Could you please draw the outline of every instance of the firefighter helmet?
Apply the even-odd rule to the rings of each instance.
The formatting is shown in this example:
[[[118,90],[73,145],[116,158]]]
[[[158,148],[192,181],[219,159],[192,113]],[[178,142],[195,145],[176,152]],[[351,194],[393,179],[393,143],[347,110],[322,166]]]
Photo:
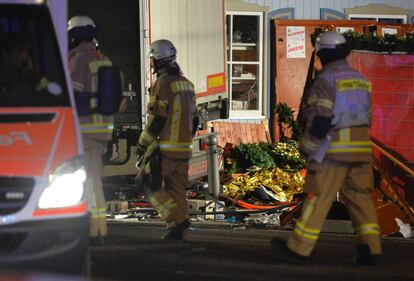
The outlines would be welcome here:
[[[67,29],[70,40],[72,41],[73,39],[82,41],[83,40],[90,41],[97,36],[97,28],[94,22],[90,17],[82,15],[72,17],[68,22],[68,26]]]
[[[171,60],[175,59],[176,53],[176,49],[171,41],[164,39],[160,39],[162,40],[157,40],[152,43],[149,50],[149,55],[150,57],[155,59],[156,60],[171,59]]]
[[[73,17],[68,21],[68,26],[67,30],[69,31],[77,27],[84,27],[89,26],[96,27],[95,23],[94,22],[90,17],[82,15],[78,15]]]
[[[317,39],[315,47],[316,51],[319,51],[325,49],[335,49],[340,45],[346,44],[347,42],[344,36],[341,34],[337,32],[333,31],[329,31],[322,33]]]
[[[322,66],[325,66],[330,63],[338,60],[342,60],[346,58],[350,53],[350,47],[345,38],[342,34],[333,31],[329,31],[320,35],[317,40],[315,46],[316,53],[320,59]]]

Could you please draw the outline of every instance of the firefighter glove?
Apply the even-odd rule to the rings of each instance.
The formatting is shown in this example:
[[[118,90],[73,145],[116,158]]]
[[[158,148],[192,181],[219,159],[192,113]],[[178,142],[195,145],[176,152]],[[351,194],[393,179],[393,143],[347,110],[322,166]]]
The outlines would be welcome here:
[[[146,148],[147,147],[143,146],[138,142],[137,144],[136,151],[136,155],[140,155],[143,156],[145,154]]]

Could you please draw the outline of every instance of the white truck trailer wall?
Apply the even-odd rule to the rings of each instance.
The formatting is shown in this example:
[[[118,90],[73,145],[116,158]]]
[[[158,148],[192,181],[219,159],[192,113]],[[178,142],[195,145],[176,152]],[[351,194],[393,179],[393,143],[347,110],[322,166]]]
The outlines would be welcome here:
[[[177,60],[181,67],[186,77],[194,83],[195,88],[197,95],[197,102],[200,103],[217,100],[218,96],[222,98],[226,98],[225,59],[224,0],[219,0],[149,0],[150,22],[149,30],[150,42],[160,39],[167,39],[172,41],[177,49]]]

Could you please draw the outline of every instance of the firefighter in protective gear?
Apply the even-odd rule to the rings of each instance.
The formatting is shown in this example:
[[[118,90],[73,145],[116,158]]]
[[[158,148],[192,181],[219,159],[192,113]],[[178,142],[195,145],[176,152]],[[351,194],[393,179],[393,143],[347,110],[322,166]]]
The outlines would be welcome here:
[[[75,94],[76,107],[80,122],[85,154],[85,161],[88,177],[87,183],[88,183],[91,217],[91,221],[90,234],[92,242],[104,243],[104,240],[107,235],[106,214],[106,205],[101,178],[103,168],[102,155],[106,147],[106,143],[112,138],[113,122],[113,116],[99,114],[96,110],[98,102],[97,97],[98,71],[101,66],[111,66],[112,62],[102,53],[97,51],[94,41],[97,35],[97,29],[92,19],[86,16],[73,16],[68,23],[69,47],[69,68],[73,87]]]
[[[147,150],[153,150],[147,167],[150,174],[150,180],[146,182],[145,187],[148,198],[162,218],[166,221],[168,231],[162,238],[166,240],[183,240],[189,226],[188,208],[186,199],[185,188],[188,184],[188,174],[189,160],[192,156],[192,147],[193,137],[198,124],[194,87],[192,83],[183,76],[179,66],[176,62],[176,48],[169,40],[157,40],[151,44],[149,52],[153,71],[158,76],[151,89],[148,107],[149,116],[148,123],[141,134],[137,146],[137,153],[141,155]]]
[[[340,33],[330,31],[321,34],[315,48],[323,66],[312,87],[305,113],[306,117],[306,129],[300,144],[301,151],[308,156],[307,171],[304,190],[307,194],[300,217],[297,221],[294,229],[287,242],[275,237],[271,242],[282,258],[299,261],[309,257],[316,243],[325,219],[338,191],[342,193],[356,234],[357,248],[356,262],[361,265],[370,265],[379,263],[381,254],[380,231],[376,213],[371,194],[373,188],[372,153],[369,131],[370,124],[371,88],[371,83],[359,73],[348,65],[346,58],[351,51],[345,39]]]

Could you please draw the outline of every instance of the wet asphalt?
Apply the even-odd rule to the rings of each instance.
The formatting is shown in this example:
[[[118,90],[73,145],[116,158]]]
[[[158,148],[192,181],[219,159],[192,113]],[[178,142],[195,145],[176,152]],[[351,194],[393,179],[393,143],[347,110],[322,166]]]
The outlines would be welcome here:
[[[315,281],[328,280],[332,281],[345,280],[377,281],[382,280],[414,280],[414,239],[397,236],[383,238],[383,261],[381,265],[362,267],[354,264],[355,245],[353,236],[349,234],[340,234],[322,233],[310,260],[304,264],[295,264],[284,262],[278,259],[268,243],[273,236],[287,238],[290,229],[267,229],[240,224],[218,223],[194,223],[186,242],[176,242],[168,243],[161,241],[160,237],[165,231],[164,225],[158,221],[142,221],[128,219],[108,222],[109,233],[106,245],[91,247],[91,280],[189,280],[198,281],[207,280],[211,281],[226,280],[284,280],[289,281],[298,280]]]

